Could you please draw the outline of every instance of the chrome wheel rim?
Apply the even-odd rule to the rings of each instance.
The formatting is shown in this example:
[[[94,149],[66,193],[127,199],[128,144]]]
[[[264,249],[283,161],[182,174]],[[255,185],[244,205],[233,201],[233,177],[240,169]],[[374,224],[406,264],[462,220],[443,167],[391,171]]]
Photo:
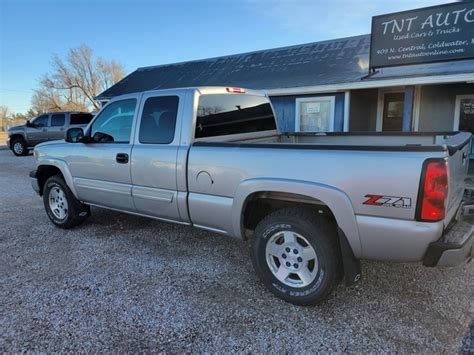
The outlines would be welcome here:
[[[55,217],[61,220],[67,218],[68,209],[68,205],[66,197],[64,192],[59,186],[55,186],[50,190],[48,198],[50,210],[51,210]]]
[[[22,144],[20,142],[16,142],[13,147],[15,153],[20,154],[22,154],[24,149]]]
[[[265,252],[267,265],[275,277],[282,283],[290,287],[301,288],[310,285],[315,279],[318,273],[318,260],[316,252],[306,238],[299,234],[292,231],[281,231],[272,235],[269,239],[267,243]]]

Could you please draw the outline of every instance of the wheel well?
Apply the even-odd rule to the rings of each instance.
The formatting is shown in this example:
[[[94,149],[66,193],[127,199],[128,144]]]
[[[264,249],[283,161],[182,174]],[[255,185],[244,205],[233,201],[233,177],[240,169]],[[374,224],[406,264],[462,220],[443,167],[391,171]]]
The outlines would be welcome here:
[[[11,136],[10,137],[10,149],[12,148],[13,144],[13,143],[16,139],[20,139],[24,141],[25,141],[24,137],[20,134],[15,134]]]
[[[249,196],[246,201],[243,208],[243,218],[242,223],[243,231],[253,231],[259,222],[269,214],[279,209],[291,207],[306,207],[313,210],[335,223],[335,219],[333,214],[327,205],[322,201],[309,197],[303,195],[288,193],[266,191],[264,192],[258,192]]]
[[[40,195],[44,194],[43,193],[43,188],[46,181],[49,177],[56,175],[61,175],[62,177],[62,173],[59,168],[55,167],[56,166],[44,165],[40,165],[37,170],[37,177],[38,183],[40,190]]]
[[[344,275],[348,286],[355,284],[360,278],[361,273],[360,262],[354,255],[353,251],[344,233],[338,226],[334,215],[328,206],[320,200],[301,195],[289,193],[271,192],[258,192],[249,196],[244,204],[242,218],[242,223],[243,237],[245,238],[253,233],[254,229],[261,220],[274,211],[290,207],[303,207],[311,210],[325,217],[330,227],[335,229],[338,240],[337,244],[340,253],[343,270],[343,275],[341,272],[341,277]]]

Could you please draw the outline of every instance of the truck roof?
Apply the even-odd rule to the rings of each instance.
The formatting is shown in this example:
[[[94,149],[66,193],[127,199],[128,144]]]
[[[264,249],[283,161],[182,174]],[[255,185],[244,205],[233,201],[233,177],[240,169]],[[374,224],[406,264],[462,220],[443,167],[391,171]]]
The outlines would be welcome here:
[[[122,97],[139,94],[161,93],[174,93],[186,91],[198,91],[200,95],[217,94],[248,94],[258,96],[267,96],[263,91],[250,89],[231,86],[198,86],[194,87],[179,88],[161,89],[156,89],[129,93],[112,98],[111,100],[115,100]]]

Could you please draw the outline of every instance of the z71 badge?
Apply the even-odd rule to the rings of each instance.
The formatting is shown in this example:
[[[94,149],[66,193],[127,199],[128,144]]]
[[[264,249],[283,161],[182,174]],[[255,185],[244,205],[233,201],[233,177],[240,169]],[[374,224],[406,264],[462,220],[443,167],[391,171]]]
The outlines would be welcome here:
[[[368,194],[364,196],[368,199],[362,204],[376,206],[392,207],[401,208],[411,208],[411,198],[405,197],[386,196],[382,195]]]

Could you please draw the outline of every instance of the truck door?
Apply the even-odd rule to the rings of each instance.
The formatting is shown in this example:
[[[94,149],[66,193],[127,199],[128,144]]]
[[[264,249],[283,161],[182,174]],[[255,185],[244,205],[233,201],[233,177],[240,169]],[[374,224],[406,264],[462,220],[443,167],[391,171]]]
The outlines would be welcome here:
[[[66,113],[52,113],[51,116],[49,132],[48,137],[49,135],[49,140],[61,140],[65,138],[66,117]]]
[[[131,169],[132,173],[132,195],[137,212],[164,219],[176,221],[181,220],[178,208],[177,173],[177,155],[180,142],[180,127],[181,107],[185,97],[181,92],[175,95],[165,94],[167,95],[145,94],[142,99],[142,108],[140,112],[135,140],[132,153]]]
[[[131,189],[130,159],[132,147],[131,137],[134,125],[134,119],[139,103],[140,95],[130,95],[122,99],[110,103],[97,115],[86,133],[90,138],[91,142],[74,144],[73,157],[70,162],[69,166],[79,199],[91,204],[127,211],[135,211],[132,199]]]
[[[48,140],[49,122],[49,114],[44,114],[32,120],[30,125],[26,127],[26,134],[28,146],[34,146],[40,143]]]

